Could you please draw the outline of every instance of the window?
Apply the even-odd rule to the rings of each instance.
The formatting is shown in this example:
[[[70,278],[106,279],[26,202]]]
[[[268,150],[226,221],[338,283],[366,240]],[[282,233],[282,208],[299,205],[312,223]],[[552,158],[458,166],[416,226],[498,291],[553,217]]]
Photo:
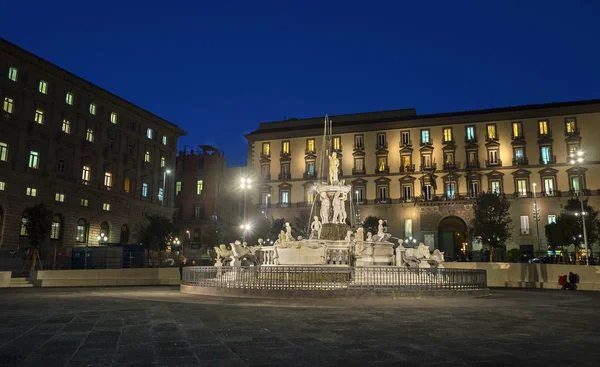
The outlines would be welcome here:
[[[73,94],[68,92],[65,95],[65,103],[69,105],[73,105]]]
[[[449,198],[453,199],[455,197],[455,193],[456,183],[454,182],[449,182],[447,183],[446,184],[446,197]]]
[[[405,219],[404,233],[406,238],[412,237],[412,219]]]
[[[129,193],[130,193],[131,187],[131,179],[128,177],[127,176],[124,180],[124,192]]]
[[[84,184],[88,184],[91,178],[91,170],[90,166],[86,165],[83,165],[82,170],[82,180]]]
[[[566,118],[565,121],[565,130],[566,134],[575,134],[577,131],[576,119],[574,118]]]
[[[38,86],[38,91],[43,94],[47,94],[48,90],[48,84],[46,81],[42,80],[40,80]]]
[[[556,215],[548,215],[548,224],[555,223],[556,223]]]
[[[549,196],[554,194],[554,178],[550,177],[545,177],[543,180],[543,185],[544,193]]]
[[[18,69],[17,69],[14,67],[10,67],[9,69],[8,76],[9,80],[16,82],[18,77]]]
[[[288,162],[282,162],[280,168],[282,178],[286,178],[290,177],[290,163]],[[263,168],[267,167],[267,168],[271,166],[269,166],[263,165]],[[267,171],[267,175],[269,174]]]
[[[94,103],[90,103],[89,108],[89,113],[92,115],[96,115],[96,105]]]
[[[364,158],[360,157],[362,158],[354,158],[354,168],[356,172],[364,172]]]
[[[402,131],[401,134],[401,146],[409,146],[410,144],[410,132],[408,131]]]
[[[64,173],[65,171],[65,160],[59,159],[58,161],[57,159],[57,164],[56,169],[57,173]]]
[[[110,204],[108,203],[103,203],[103,210],[106,211],[110,211]]]
[[[307,139],[307,144],[306,148],[307,152],[315,152],[315,139]]]
[[[476,165],[478,162],[477,152],[475,151],[469,151],[468,154],[468,163],[471,165]]]
[[[401,172],[408,172],[410,168],[411,162],[411,156],[409,155],[402,155],[401,158]]]
[[[113,181],[113,177],[112,173],[108,172],[105,172],[104,179],[104,186],[107,188],[111,188],[112,186]]]
[[[29,196],[36,197],[37,195],[37,190],[36,188],[28,187],[26,189],[26,195]]]
[[[281,206],[284,207],[288,207],[290,203],[290,192],[288,191],[281,191],[280,200]]]
[[[516,160],[520,162],[523,160],[524,156],[524,148],[520,147],[514,149],[514,156]]]
[[[454,153],[450,152],[445,152],[444,155],[444,164],[447,166],[452,166],[454,163]]]
[[[498,180],[493,180],[491,181],[490,182],[490,189],[492,193],[499,194],[502,192],[501,189],[501,182]]]
[[[424,184],[423,187],[423,198],[426,200],[431,200],[433,197],[433,188],[431,184]]]
[[[168,136],[164,135],[162,137],[162,144],[166,146],[167,144],[167,137]]]
[[[165,157],[161,157],[160,163],[160,167],[163,168],[166,166],[166,159]]]
[[[354,146],[355,150],[360,150],[364,149],[364,139],[363,135],[355,135],[354,138],[355,142]]]
[[[310,161],[306,162],[306,172],[307,176],[311,177],[315,176],[315,162],[313,161]]]
[[[4,191],[6,188],[6,183],[2,181],[0,181],[0,191]]]
[[[385,148],[387,147],[386,140],[386,134],[384,133],[378,133],[377,136],[377,147],[380,148]]]
[[[498,150],[497,150],[493,149],[495,150],[490,150],[488,151],[489,161],[490,164],[497,164],[499,163],[498,154]]]
[[[412,185],[406,184],[404,185],[402,185],[402,194],[403,199],[408,200],[412,198],[413,196],[412,189],[413,189]]]
[[[378,157],[377,160],[377,168],[378,172],[383,172],[386,170],[387,166],[387,158],[385,157]]]
[[[203,180],[197,180],[197,195],[201,195],[203,191]]]
[[[128,144],[128,155],[133,155],[134,153],[134,145],[130,144]]]
[[[0,142],[0,161],[8,162],[8,144],[3,142]]]
[[[543,146],[539,149],[541,149],[541,162],[542,164],[546,164],[551,163],[551,158],[552,160],[551,153],[551,147],[549,146]]]
[[[40,168],[39,167],[39,153],[35,151],[30,151],[29,160],[29,165],[28,163],[29,168],[36,169]]]
[[[466,129],[466,136],[468,141],[474,141],[475,139],[475,126],[467,126]]]
[[[270,164],[262,164],[261,167],[261,177],[264,179],[270,179]],[[282,168],[282,174],[283,172],[283,166]]]
[[[147,128],[147,130],[146,135],[148,139],[153,139],[153,130],[151,128]]]
[[[3,110],[8,113],[13,113],[14,104],[14,100],[8,97],[5,97],[4,99]]]
[[[335,137],[333,137],[332,145],[334,150],[338,151],[341,150],[341,137],[337,136]]]
[[[94,142],[94,134],[93,129],[89,128],[87,129],[86,130],[86,140],[90,142]]]
[[[513,122],[512,125],[512,131],[513,139],[521,138],[523,137],[522,122],[518,121],[520,122]]]
[[[61,231],[62,221],[60,216],[54,214],[52,222],[51,227],[50,239],[55,240],[59,240],[61,236]]]
[[[87,238],[88,228],[87,221],[83,219],[79,219],[77,223],[76,232],[76,242],[81,243],[85,243],[87,242]]]
[[[548,135],[548,121],[546,120],[541,120],[538,122],[539,126],[539,135]]]
[[[44,111],[40,109],[37,109],[35,110],[34,121],[39,124],[43,124],[44,122]]]
[[[81,200],[80,198],[80,206],[84,207],[88,207],[89,205],[88,199],[86,199],[82,198]]]
[[[469,188],[470,192],[469,193],[471,197],[476,197],[479,195],[480,189],[480,185],[479,181],[470,181]]]
[[[430,143],[430,133],[429,129],[422,129],[421,132],[421,144],[426,144]]]
[[[496,126],[495,124],[488,124],[487,126],[486,124],[487,134],[487,138],[490,139],[497,139]]]
[[[55,201],[58,202],[64,202],[65,200],[65,194],[61,193],[56,193],[55,196]]]
[[[579,149],[579,144],[577,143],[573,144],[568,144],[568,157],[571,157],[577,154],[577,152]]]
[[[261,204],[263,208],[268,208],[269,206],[270,196],[271,196],[269,192],[261,192]]]
[[[159,189],[158,195],[158,199],[159,201],[163,201],[164,199],[164,190],[161,186]],[[160,184],[163,185],[165,184]]]
[[[182,183],[181,181],[177,181],[176,184],[176,195],[179,195],[181,193],[182,189]]]
[[[110,117],[110,122],[114,124],[118,124],[117,123],[118,116],[116,112],[111,112]]]
[[[424,169],[427,168],[427,169],[432,167],[431,160],[431,154],[423,154],[422,157],[422,165]]]
[[[150,163],[151,159],[151,156],[149,151],[145,151],[144,160],[145,163]]]
[[[194,219],[199,220],[197,219],[202,219],[204,216],[204,207],[202,206],[195,206],[194,209]],[[199,233],[197,237],[196,235],[197,233],[196,231],[194,236],[195,238],[199,237]]]
[[[388,187],[386,186],[378,186],[377,188],[378,202],[381,203],[386,203],[388,198]]]
[[[452,142],[453,138],[452,135],[452,128],[444,128],[443,131],[443,136],[444,142]]]
[[[518,195],[522,197],[527,197],[528,187],[527,179],[518,179],[516,180],[517,186],[517,191]]]
[[[114,140],[113,138],[109,136],[107,139],[107,144],[108,148],[112,150],[113,146]]]
[[[527,216],[520,216],[521,230],[521,234],[524,235],[528,235],[530,232],[529,221],[529,217]]]
[[[133,121],[129,121],[128,126],[128,127],[131,131],[135,131],[137,130],[136,123]]]
[[[71,125],[70,120],[66,119],[63,119],[62,126],[62,131],[67,134],[70,134],[71,130]]]
[[[315,191],[312,189],[308,189],[306,193],[306,198],[307,204],[312,205],[314,202],[315,195]]]
[[[148,185],[147,183],[143,183],[142,188],[142,195],[143,197],[147,197],[148,195]]]
[[[571,188],[574,193],[579,193],[581,189],[580,181],[580,177],[578,176],[571,176]]]
[[[361,204],[364,202],[365,192],[365,187],[364,187],[360,186],[362,187],[357,187],[355,188],[355,192],[356,202]]]
[[[27,228],[29,221],[27,218],[23,217],[22,216],[21,223],[20,236],[28,236]]]

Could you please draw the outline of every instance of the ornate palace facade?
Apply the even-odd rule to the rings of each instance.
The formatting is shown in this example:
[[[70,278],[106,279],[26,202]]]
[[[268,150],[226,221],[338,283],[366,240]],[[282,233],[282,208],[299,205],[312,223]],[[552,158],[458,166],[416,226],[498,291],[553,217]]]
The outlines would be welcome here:
[[[581,192],[588,197],[592,206],[599,207],[598,192],[600,185],[599,149],[596,145],[600,138],[600,100],[544,104],[420,116],[412,109],[333,116],[333,132],[331,144],[340,161],[340,178],[353,185],[352,211],[359,212],[363,219],[370,214],[387,219],[388,231],[401,238],[414,238],[450,254],[477,249],[468,236],[468,230],[472,225],[472,199],[482,192],[504,193],[512,200],[513,236],[507,248],[519,247],[525,251],[537,251],[545,248],[544,225],[554,220],[568,199]],[[254,194],[255,205],[272,216],[293,219],[301,210],[310,210],[314,201],[313,183],[320,177],[321,158],[318,154],[323,143],[323,117],[265,123],[247,136],[249,142],[248,165],[259,183]],[[570,154],[581,150],[585,152],[585,162],[580,166],[571,165]],[[538,245],[535,217],[533,213],[534,189],[539,209],[540,244]]]

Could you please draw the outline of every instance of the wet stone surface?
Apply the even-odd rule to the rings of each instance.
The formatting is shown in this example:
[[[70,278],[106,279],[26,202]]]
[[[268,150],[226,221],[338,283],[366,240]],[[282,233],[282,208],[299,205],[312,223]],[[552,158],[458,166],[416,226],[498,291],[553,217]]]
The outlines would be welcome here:
[[[600,360],[600,342],[597,338],[599,293],[548,291],[493,290],[490,297],[475,298],[372,300],[297,300],[213,298],[181,294],[176,287],[137,287],[133,288],[43,289],[0,289],[0,366],[346,366],[408,366],[412,365],[481,366],[519,365],[538,366],[593,366]]]

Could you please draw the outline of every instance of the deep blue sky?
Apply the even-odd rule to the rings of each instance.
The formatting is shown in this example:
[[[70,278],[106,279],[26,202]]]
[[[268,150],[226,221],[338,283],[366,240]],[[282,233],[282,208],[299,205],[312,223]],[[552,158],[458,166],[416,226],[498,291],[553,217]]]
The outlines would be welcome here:
[[[600,98],[600,1],[352,1],[139,1],[43,1],[19,0],[4,6],[0,35],[10,41],[181,126],[190,134],[180,140],[180,145],[214,144],[226,152],[229,166],[245,164],[247,150],[244,134],[257,128],[259,122],[280,120],[286,117],[305,117],[415,107],[420,114],[558,101]]]

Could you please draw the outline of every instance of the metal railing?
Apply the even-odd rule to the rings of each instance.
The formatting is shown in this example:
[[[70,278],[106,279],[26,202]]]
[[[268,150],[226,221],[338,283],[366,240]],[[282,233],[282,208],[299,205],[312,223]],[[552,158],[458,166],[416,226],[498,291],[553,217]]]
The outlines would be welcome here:
[[[396,267],[366,267],[356,268],[352,267],[312,266],[280,266],[270,267],[266,266],[248,267],[213,267],[198,266],[184,268],[182,285],[229,289],[289,290],[311,291],[320,290],[386,290],[390,291],[399,290],[405,291],[466,290],[478,290],[487,288],[486,270],[468,269],[412,269]]]

